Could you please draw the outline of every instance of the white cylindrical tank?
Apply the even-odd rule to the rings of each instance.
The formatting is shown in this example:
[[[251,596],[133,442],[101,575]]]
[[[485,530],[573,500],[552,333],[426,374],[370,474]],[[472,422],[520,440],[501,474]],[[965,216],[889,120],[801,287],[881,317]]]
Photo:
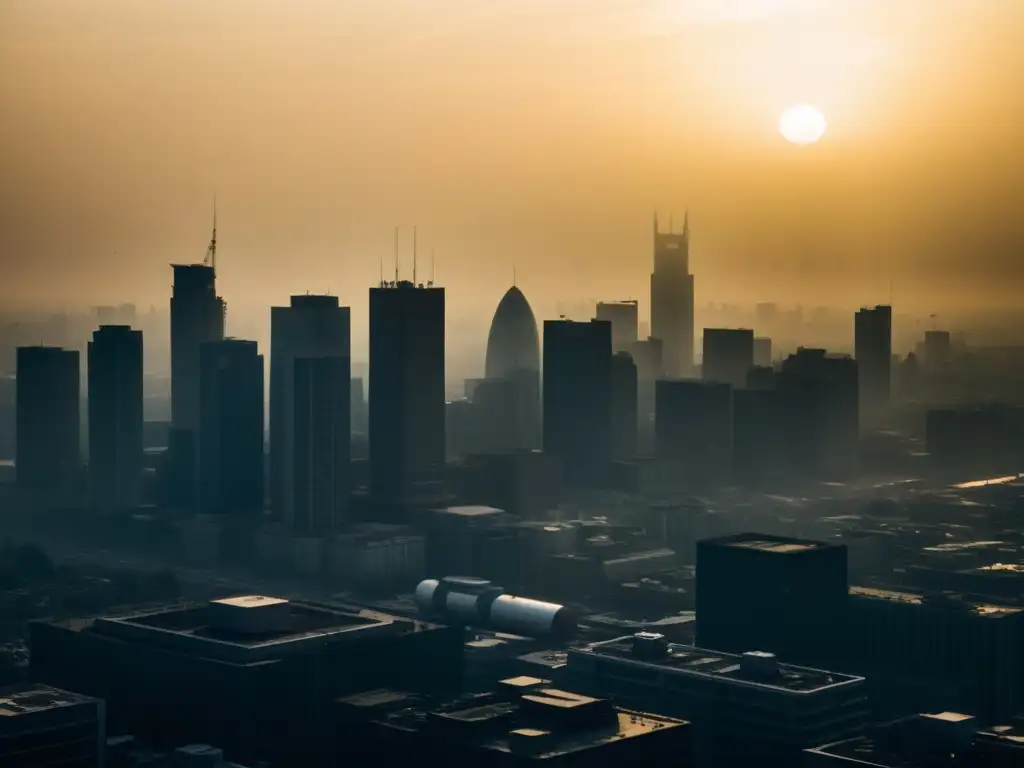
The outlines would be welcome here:
[[[437,613],[434,603],[435,594],[440,584],[439,580],[433,579],[427,579],[420,582],[417,586],[414,593],[414,601],[418,609],[426,615],[433,615]]]
[[[498,630],[530,636],[569,633],[575,628],[575,623],[568,610],[562,605],[526,598],[503,594],[497,597],[490,606],[490,625]]]

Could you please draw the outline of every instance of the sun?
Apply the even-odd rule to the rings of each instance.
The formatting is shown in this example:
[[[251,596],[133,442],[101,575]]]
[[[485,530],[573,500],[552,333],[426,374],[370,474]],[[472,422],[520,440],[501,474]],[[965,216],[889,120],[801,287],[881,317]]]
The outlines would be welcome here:
[[[823,137],[827,129],[827,121],[823,114],[816,108],[807,104],[797,104],[786,109],[780,116],[778,126],[780,134],[788,141],[796,145],[803,146],[816,143]]]

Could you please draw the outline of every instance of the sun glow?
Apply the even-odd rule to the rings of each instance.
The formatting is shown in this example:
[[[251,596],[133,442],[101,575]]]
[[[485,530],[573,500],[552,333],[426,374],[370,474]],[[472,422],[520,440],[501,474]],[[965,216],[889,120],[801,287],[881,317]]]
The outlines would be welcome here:
[[[827,129],[827,121],[823,114],[815,107],[805,104],[799,104],[787,108],[780,116],[778,126],[780,134],[788,141],[794,144],[802,146],[813,144],[819,141],[824,135]]]

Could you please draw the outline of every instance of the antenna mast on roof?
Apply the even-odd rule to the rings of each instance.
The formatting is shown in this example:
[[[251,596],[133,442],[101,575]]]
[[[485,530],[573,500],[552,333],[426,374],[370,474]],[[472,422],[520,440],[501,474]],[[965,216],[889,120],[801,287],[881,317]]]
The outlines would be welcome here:
[[[432,287],[434,285],[435,279],[434,273],[435,267],[435,253],[433,247],[431,250],[431,269],[429,285]]]
[[[417,228],[414,224],[413,235],[413,267],[412,280],[414,287],[417,282]]]
[[[399,278],[399,228],[396,224],[394,238],[394,252],[395,272],[394,279],[396,286]]]

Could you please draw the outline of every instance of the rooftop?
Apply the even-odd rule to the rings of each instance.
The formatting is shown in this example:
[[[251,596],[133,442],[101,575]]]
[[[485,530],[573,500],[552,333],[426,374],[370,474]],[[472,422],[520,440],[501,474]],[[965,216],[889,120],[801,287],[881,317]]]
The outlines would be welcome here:
[[[366,609],[297,602],[259,596],[241,596],[207,603],[184,603],[120,615],[110,615],[93,619],[69,619],[56,624],[72,631],[97,633],[132,643],[156,645],[181,653],[245,664],[255,663],[307,651],[313,646],[342,641],[358,641],[384,635],[389,636],[422,631],[434,625]],[[254,606],[261,612],[252,614]],[[271,615],[264,614],[269,607]]]
[[[11,718],[66,706],[93,702],[97,700],[82,695],[39,684],[20,684],[0,689],[0,718]]]
[[[1014,750],[1024,753],[1024,727],[1019,723],[978,729],[974,717],[954,712],[941,712],[914,716],[878,727],[873,733],[821,746],[808,751],[814,754],[827,756],[858,765],[882,768],[926,768],[937,764],[934,760],[935,752],[941,752],[942,758],[941,764],[950,767],[974,768],[991,761],[992,750]]]
[[[822,549],[831,546],[824,542],[763,534],[741,533],[707,540],[717,546],[765,551],[780,554],[794,554]]]
[[[574,658],[581,656],[596,656],[644,667],[657,667],[675,674],[690,675],[702,678],[710,678],[782,692],[808,694],[849,684],[862,682],[864,678],[832,672],[776,663],[772,654],[752,653],[743,656],[672,643],[664,643],[661,656],[638,653],[636,642],[641,637],[637,635],[592,644],[582,648],[570,650],[568,662],[571,668]],[[652,639],[662,636],[642,634]],[[766,663],[749,664],[750,661]]]
[[[440,697],[383,689],[365,692],[339,701],[344,711],[397,730],[441,734],[443,738],[492,751],[526,753],[537,759],[551,758],[595,748],[614,742],[686,725],[684,721],[622,709],[605,700],[553,688],[549,681],[527,675],[502,681],[495,692],[447,697]]]
[[[850,596],[882,600],[897,603],[937,607],[956,608],[983,617],[1001,617],[1024,613],[1024,608],[987,602],[974,601],[955,594],[937,593],[922,593],[873,587],[851,586],[849,592]]]

